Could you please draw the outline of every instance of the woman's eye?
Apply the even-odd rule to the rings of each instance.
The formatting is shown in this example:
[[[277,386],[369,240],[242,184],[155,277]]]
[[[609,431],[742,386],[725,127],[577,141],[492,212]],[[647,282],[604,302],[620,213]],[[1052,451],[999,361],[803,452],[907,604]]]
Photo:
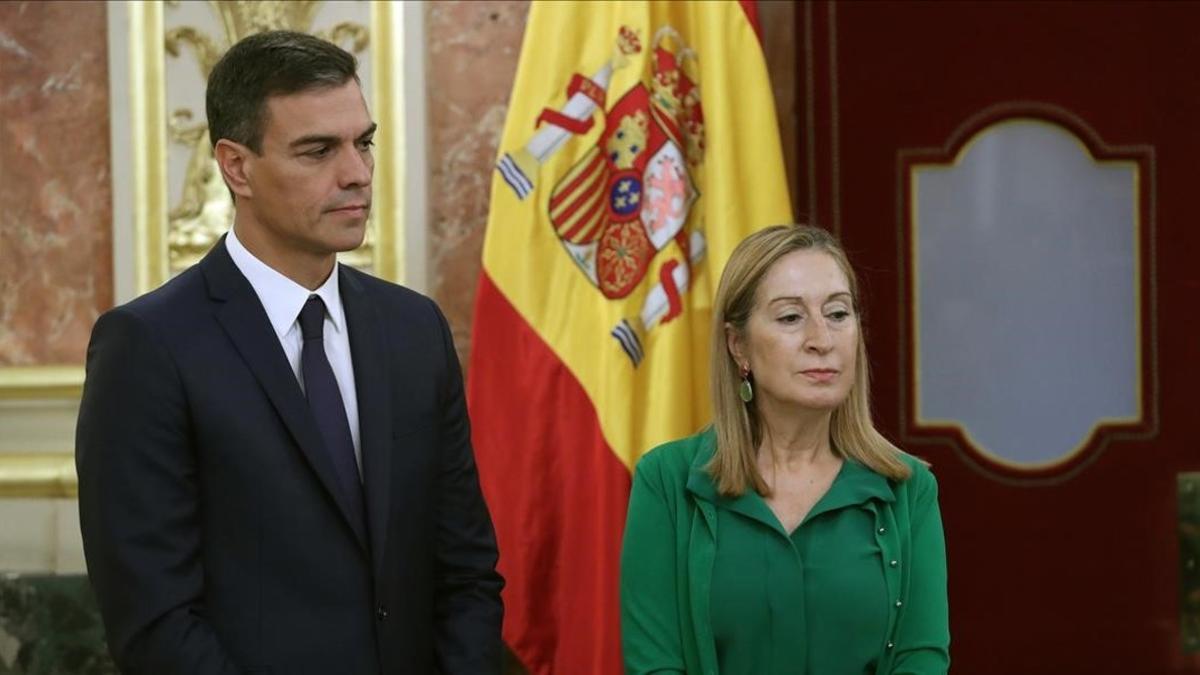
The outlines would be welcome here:
[[[850,313],[845,310],[835,310],[827,314],[828,318],[836,322],[841,322],[845,320],[850,317]]]
[[[802,317],[798,314],[788,314],[783,316],[779,317],[778,321],[782,323],[789,324],[793,324],[799,321]]]

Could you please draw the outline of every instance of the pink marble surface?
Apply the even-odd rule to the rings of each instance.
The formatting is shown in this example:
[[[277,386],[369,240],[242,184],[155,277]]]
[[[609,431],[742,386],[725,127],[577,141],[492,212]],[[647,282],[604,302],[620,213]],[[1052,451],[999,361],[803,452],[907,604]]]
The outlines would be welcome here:
[[[481,252],[487,217],[491,173],[516,71],[528,8],[528,2],[471,1],[467,2],[437,2],[426,4],[427,74],[430,167],[429,290],[447,315],[462,362],[466,365],[474,300],[481,264]]]
[[[106,7],[103,2],[0,2],[0,366],[25,365],[82,364],[91,326],[100,312],[112,305],[112,257],[108,71]]]

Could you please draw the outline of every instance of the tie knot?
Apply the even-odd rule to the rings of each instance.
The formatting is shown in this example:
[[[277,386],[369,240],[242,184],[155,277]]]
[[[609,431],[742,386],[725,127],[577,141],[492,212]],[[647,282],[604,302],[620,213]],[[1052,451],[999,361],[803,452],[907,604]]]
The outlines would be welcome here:
[[[311,295],[300,312],[299,319],[303,340],[323,339],[323,327],[325,315],[325,306],[321,298],[316,295]]]

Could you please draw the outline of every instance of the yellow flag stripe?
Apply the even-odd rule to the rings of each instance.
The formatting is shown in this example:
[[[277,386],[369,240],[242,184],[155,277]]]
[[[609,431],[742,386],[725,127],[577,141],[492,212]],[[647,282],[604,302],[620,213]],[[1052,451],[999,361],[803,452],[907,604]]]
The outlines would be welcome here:
[[[593,402],[606,442],[628,467],[654,445],[692,433],[710,421],[708,365],[712,297],[720,272],[734,246],[754,230],[792,219],[771,88],[759,40],[738,2],[533,2],[499,156],[537,157],[522,166],[534,188],[519,196],[495,173],[484,263],[489,278],[575,377]],[[622,232],[643,226],[637,218],[614,225],[608,215],[607,195],[611,160],[600,141],[616,132],[615,106],[627,117],[633,109],[646,110],[649,124],[665,129],[687,159],[683,167],[697,197],[687,204],[680,237],[654,242],[645,265],[631,271],[613,265],[611,257],[620,252]],[[546,107],[581,120],[584,114],[596,121],[588,132],[551,138],[554,129],[532,127]],[[664,265],[691,271],[679,293],[683,312],[664,323]],[[637,88],[661,89],[687,75],[699,99],[668,96],[651,104],[638,103]],[[606,110],[566,94],[568,83],[580,73],[605,89]],[[636,282],[623,297],[610,299],[603,293],[622,272],[632,274]],[[637,363],[621,345],[622,326],[628,326],[641,348]],[[565,246],[610,240],[616,248],[605,252]],[[661,194],[644,185],[644,200]]]

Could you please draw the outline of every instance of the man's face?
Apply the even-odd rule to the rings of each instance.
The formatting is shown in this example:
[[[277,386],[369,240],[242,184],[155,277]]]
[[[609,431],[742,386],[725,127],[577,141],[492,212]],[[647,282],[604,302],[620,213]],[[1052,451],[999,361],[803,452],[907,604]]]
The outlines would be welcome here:
[[[238,208],[249,208],[262,235],[281,248],[322,255],[355,249],[362,243],[371,202],[371,186],[374,164],[372,149],[375,126],[368,113],[359,84],[353,79],[337,88],[322,88],[267,98],[261,154],[248,154],[245,177],[250,191],[249,198],[239,199]]]

